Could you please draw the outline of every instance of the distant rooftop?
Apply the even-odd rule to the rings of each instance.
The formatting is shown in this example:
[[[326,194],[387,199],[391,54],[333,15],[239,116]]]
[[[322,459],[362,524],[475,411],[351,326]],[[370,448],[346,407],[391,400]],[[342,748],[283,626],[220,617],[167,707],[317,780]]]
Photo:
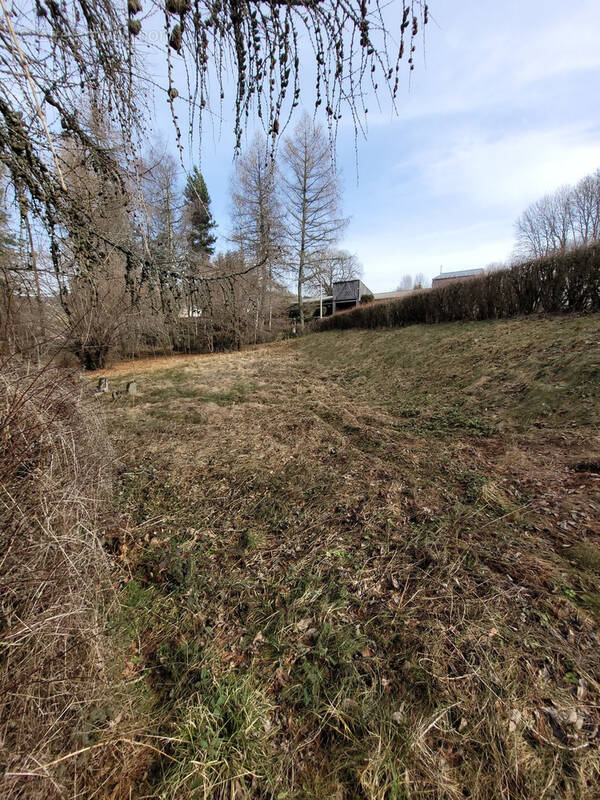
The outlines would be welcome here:
[[[377,300],[393,299],[402,297],[408,294],[412,293],[412,290],[398,290],[394,291],[384,292],[374,294],[374,299]]]
[[[434,278],[434,280],[442,278],[466,277],[471,276],[479,275],[484,273],[484,268],[475,268],[473,269],[462,270],[447,272],[443,272],[439,275]]]

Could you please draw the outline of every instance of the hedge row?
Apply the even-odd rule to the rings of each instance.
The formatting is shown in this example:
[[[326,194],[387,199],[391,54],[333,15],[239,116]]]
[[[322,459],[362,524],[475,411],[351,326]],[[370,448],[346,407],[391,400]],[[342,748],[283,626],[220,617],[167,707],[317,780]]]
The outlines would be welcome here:
[[[600,243],[589,247],[526,262],[510,268],[441,287],[414,293],[399,300],[382,303],[373,303],[327,317],[317,323],[315,330],[362,328],[400,327],[412,324],[428,324],[464,320],[478,320],[504,318],[537,313],[578,312],[600,311]]]

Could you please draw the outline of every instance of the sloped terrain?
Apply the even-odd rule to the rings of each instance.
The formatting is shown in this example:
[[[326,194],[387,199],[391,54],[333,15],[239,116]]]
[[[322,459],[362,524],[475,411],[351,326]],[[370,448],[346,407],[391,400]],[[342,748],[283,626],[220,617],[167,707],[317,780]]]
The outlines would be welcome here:
[[[155,722],[130,733],[143,746],[130,782],[134,796],[170,798],[596,798],[599,792],[600,454],[600,318],[591,316],[428,326],[389,331],[326,333],[234,354],[142,362],[107,372],[113,389],[136,377],[138,396],[109,401],[113,442],[120,455],[117,512],[107,533],[107,545],[123,566],[122,610],[112,627],[130,654],[122,675],[143,712]]]

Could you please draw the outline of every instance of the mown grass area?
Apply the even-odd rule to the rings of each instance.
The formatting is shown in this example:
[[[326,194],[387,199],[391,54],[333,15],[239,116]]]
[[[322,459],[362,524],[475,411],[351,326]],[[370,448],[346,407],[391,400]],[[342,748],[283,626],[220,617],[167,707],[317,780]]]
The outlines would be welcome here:
[[[109,401],[112,437],[120,456],[117,514],[106,543],[124,565],[121,607],[113,628],[132,654],[122,676],[155,724],[135,734],[156,749],[140,748],[138,796],[162,798],[521,798],[596,798],[599,784],[600,443],[597,431],[600,382],[600,318],[594,316],[416,327],[392,331],[325,333],[242,353],[139,364],[109,373],[112,389],[135,377],[138,396]]]
[[[352,331],[307,337],[300,346],[307,356],[329,366],[332,371],[354,395],[384,403],[387,409],[401,418],[416,419],[411,425],[422,430],[424,420],[449,418],[464,419],[466,425],[496,426],[501,430],[507,429],[525,431],[531,428],[597,428],[600,421],[600,405],[598,401],[600,332],[596,315],[588,318],[556,317],[552,319],[531,317],[515,321],[493,321],[421,326],[390,331]]]

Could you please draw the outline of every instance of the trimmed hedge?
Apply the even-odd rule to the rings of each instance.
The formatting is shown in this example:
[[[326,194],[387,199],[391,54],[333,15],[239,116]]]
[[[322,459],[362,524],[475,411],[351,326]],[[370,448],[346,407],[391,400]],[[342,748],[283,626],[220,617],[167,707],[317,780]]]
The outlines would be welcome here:
[[[536,313],[585,312],[600,311],[600,243],[592,246],[522,263],[514,267],[441,287],[413,293],[399,300],[382,303],[373,303],[327,317],[317,323],[315,327],[317,331],[356,328],[402,327],[406,325],[505,318]]]

